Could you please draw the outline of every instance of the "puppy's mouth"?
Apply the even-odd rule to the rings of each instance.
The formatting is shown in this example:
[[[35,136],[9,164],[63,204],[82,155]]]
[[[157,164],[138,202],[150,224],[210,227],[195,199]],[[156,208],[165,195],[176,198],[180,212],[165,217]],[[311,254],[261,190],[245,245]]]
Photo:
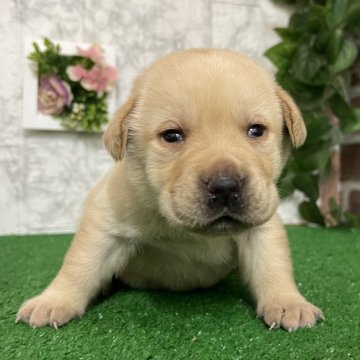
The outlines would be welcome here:
[[[200,233],[206,235],[230,235],[238,233],[249,227],[239,220],[229,215],[223,215],[202,226],[196,227],[192,230],[197,233]]]
[[[224,215],[214,220],[207,225],[207,227],[211,232],[219,234],[230,234],[238,232],[246,227],[244,223],[237,219],[229,215]]]

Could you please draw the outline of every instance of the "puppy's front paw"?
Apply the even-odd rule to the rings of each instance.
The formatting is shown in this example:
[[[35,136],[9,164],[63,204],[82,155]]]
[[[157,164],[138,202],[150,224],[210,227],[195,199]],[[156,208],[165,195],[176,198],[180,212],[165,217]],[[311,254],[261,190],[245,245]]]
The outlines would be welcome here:
[[[75,301],[72,301],[70,297],[59,294],[56,295],[52,294],[43,293],[23,303],[17,314],[16,322],[22,321],[27,323],[34,328],[50,325],[57,329],[60,326],[77,317],[81,316],[84,312],[84,308]]]
[[[310,327],[316,324],[317,320],[325,320],[322,311],[304,299],[297,299],[281,300],[268,302],[258,306],[257,313],[258,316],[264,319],[265,323],[272,329],[282,327],[290,332],[303,327]]]

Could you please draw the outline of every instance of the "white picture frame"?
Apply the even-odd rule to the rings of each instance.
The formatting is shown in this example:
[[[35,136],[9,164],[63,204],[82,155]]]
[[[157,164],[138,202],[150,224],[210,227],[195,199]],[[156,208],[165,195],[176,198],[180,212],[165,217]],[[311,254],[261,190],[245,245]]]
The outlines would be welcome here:
[[[36,71],[36,64],[35,64],[27,58],[30,53],[34,51],[33,46],[33,42],[35,42],[39,45],[40,49],[44,48],[43,39],[26,39],[24,43],[24,62],[23,95],[23,109],[22,124],[24,129],[35,130],[79,132],[83,131],[80,129],[73,130],[64,128],[61,124],[59,120],[54,118],[50,115],[41,114],[38,110],[38,75]],[[75,43],[53,40],[51,41],[61,46],[61,55],[71,55],[77,53],[77,48],[85,49],[91,46],[91,43]],[[107,45],[100,45],[104,52],[104,54],[107,64],[112,66],[116,66],[116,57],[114,47]],[[109,118],[114,113],[116,106],[116,90],[114,85],[107,98]]]

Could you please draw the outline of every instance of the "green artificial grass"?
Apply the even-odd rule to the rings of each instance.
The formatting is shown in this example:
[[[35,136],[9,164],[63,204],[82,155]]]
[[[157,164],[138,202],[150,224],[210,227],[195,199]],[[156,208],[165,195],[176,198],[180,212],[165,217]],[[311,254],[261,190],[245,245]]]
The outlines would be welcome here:
[[[270,330],[256,317],[253,305],[240,285],[236,273],[210,290],[182,294],[160,291],[138,291],[127,289],[117,291],[108,298],[99,300],[91,306],[83,318],[75,320],[58,330],[49,327],[34,329],[25,324],[15,324],[16,313],[22,301],[40,292],[54,278],[72,236],[63,235],[35,236],[12,236],[0,238],[0,359],[173,359],[356,359],[360,358],[360,232],[347,230],[329,230],[309,228],[288,228],[297,282],[303,294],[323,310],[327,320],[310,329],[301,329],[291,334],[283,330]]]

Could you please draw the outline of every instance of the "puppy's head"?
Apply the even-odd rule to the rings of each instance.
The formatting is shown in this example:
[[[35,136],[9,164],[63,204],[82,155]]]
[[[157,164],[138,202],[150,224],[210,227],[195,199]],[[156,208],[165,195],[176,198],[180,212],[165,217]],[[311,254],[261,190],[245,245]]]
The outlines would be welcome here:
[[[276,84],[268,74],[247,57],[238,53],[220,50],[189,50],[168,55],[151,66],[136,80],[130,98],[114,116],[104,135],[105,145],[115,159],[127,162],[129,180],[137,183],[139,193],[146,202],[155,203],[161,214],[171,223],[194,232],[218,235],[236,233],[246,228],[264,223],[272,216],[277,207],[278,197],[275,185],[285,159],[285,137],[290,136],[293,145],[298,147],[305,141],[306,130],[300,113],[290,96]]]

